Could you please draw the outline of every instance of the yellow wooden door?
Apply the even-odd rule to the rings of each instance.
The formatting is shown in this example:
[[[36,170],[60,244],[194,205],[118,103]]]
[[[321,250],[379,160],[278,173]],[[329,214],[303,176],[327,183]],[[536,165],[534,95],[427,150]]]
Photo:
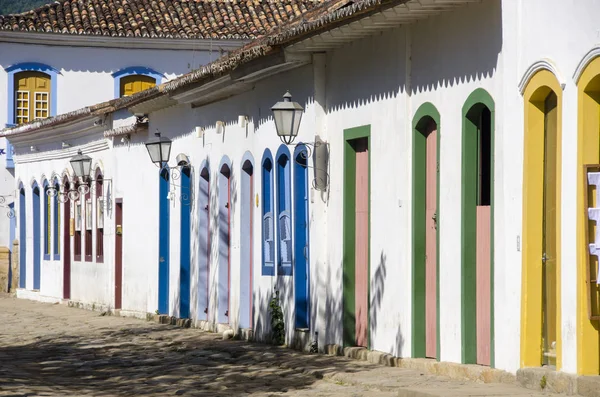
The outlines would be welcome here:
[[[20,72],[15,77],[15,117],[16,123],[21,124],[38,119],[49,118],[50,100],[50,93],[51,81],[49,76],[40,72]]]
[[[156,80],[152,77],[141,75],[132,75],[124,77],[120,80],[120,95],[121,97],[133,95],[134,94],[153,87],[156,85]]]

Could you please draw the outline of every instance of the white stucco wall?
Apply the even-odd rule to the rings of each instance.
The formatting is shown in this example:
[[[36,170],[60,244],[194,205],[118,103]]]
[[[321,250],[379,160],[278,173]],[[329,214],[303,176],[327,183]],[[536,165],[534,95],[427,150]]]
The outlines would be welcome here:
[[[232,166],[230,324],[237,329],[239,315],[240,253],[240,177],[242,156],[248,151],[254,156],[254,193],[259,195],[259,206],[253,206],[254,226],[253,302],[255,335],[261,340],[269,330],[268,299],[274,288],[280,290],[289,338],[293,337],[294,311],[293,277],[261,276],[261,214],[262,196],[261,160],[266,147],[275,155],[281,143],[276,136],[270,109],[287,88],[305,109],[297,142],[313,142],[315,134],[327,138],[330,151],[330,189],[327,203],[318,192],[310,191],[311,340],[319,331],[319,346],[342,343],[343,179],[344,129],[370,124],[371,134],[370,338],[370,348],[409,358],[413,341],[412,326],[412,124],[414,113],[423,103],[431,102],[440,113],[440,267],[440,360],[455,362],[462,361],[461,298],[461,174],[462,106],[475,89],[484,88],[495,101],[494,260],[494,325],[495,367],[515,373],[520,366],[521,292],[522,254],[518,242],[522,239],[523,167],[523,99],[517,85],[532,63],[550,58],[560,72],[559,80],[565,83],[563,98],[562,185],[562,342],[563,372],[576,372],[576,259],[575,226],[576,204],[576,89],[572,76],[576,66],[599,38],[590,9],[597,9],[600,1],[588,0],[568,5],[561,1],[494,1],[476,3],[414,24],[379,33],[329,52],[322,61],[257,82],[251,91],[197,109],[183,104],[151,113],[149,132],[157,131],[173,139],[170,165],[179,153],[187,154],[193,168],[192,183],[197,189],[201,163],[205,160],[210,164],[211,203],[217,202],[219,163],[226,154]],[[105,178],[112,178],[112,198],[123,198],[123,310],[155,312],[158,299],[158,169],[150,162],[144,144],[149,134],[132,134],[130,143],[109,139],[107,148],[89,154],[103,165]],[[114,220],[108,212],[105,219],[105,263],[73,263],[72,299],[114,305]],[[170,202],[170,315],[179,315],[180,192],[175,188],[176,199]],[[17,165],[17,176],[25,182],[67,169],[69,154],[59,159]],[[216,323],[217,301],[218,237],[211,238],[209,323]],[[198,319],[198,235],[192,234],[191,318]],[[42,272],[42,294],[60,294],[61,264],[47,263]],[[216,208],[211,206],[211,233],[216,236]],[[196,203],[192,209],[192,231],[197,230],[198,210]],[[249,116],[247,130],[237,125],[238,115]],[[215,132],[216,121],[226,122],[225,132],[220,135]],[[102,140],[100,135],[83,139],[74,146]],[[548,22],[565,24],[565,29],[548,30]],[[195,127],[204,127],[204,138],[197,138],[193,132]],[[32,270],[28,270],[28,289],[31,284]],[[144,65],[160,70],[160,65]]]
[[[5,100],[0,100],[0,129],[4,127],[8,120],[7,73],[5,69],[16,64],[33,62],[47,65],[59,71],[57,78],[57,114],[63,114],[87,106],[113,99],[115,93],[113,73],[129,67],[144,67],[152,69],[164,75],[163,82],[190,71],[214,60],[221,55],[216,45],[214,51],[198,50],[161,50],[113,48],[96,48],[38,45],[2,42],[0,46],[0,92]],[[14,192],[15,184],[11,172],[6,172],[6,155],[0,157],[0,195],[9,195]],[[0,218],[0,246],[9,246],[9,221],[3,208]],[[7,140],[0,137],[0,149],[7,151]]]

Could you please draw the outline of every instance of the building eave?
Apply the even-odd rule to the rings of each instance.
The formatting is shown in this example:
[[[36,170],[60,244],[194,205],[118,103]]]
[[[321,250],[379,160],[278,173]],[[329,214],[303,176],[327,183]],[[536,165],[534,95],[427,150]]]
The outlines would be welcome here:
[[[250,40],[230,39],[184,39],[123,37],[79,35],[52,33],[28,32],[0,31],[0,42],[23,44],[57,46],[82,47],[92,47],[126,49],[180,50],[191,51],[213,51],[217,53],[228,52],[247,44]]]

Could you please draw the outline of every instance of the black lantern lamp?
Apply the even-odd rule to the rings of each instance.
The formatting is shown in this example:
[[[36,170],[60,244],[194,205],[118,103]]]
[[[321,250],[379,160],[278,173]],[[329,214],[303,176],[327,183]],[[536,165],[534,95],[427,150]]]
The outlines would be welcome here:
[[[158,165],[161,167],[169,161],[172,141],[166,137],[161,137],[160,132],[156,132],[155,137],[148,140],[145,144],[152,162]]]
[[[270,109],[272,110],[278,136],[280,137],[281,141],[288,145],[292,143],[298,134],[300,124],[304,108],[296,102],[291,102],[292,95],[287,91],[283,97],[283,101],[278,102]]]
[[[73,157],[70,161],[72,167],[76,177],[84,182],[89,179],[91,168],[92,158],[86,155],[82,154],[82,150],[78,150],[77,155]]]

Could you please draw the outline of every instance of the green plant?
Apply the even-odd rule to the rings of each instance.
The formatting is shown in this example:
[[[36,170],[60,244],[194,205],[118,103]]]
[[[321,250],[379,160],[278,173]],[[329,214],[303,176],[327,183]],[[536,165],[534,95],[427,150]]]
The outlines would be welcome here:
[[[157,310],[159,309],[155,310],[155,314],[158,315],[159,315],[159,310]]]
[[[546,388],[547,384],[547,380],[545,375],[543,375],[540,381],[540,386],[543,391]]]
[[[271,299],[269,303],[269,311],[271,315],[271,330],[272,340],[275,344],[279,345],[283,345],[285,342],[285,328],[283,314],[282,309],[279,302],[279,291],[275,290],[275,295]]]

